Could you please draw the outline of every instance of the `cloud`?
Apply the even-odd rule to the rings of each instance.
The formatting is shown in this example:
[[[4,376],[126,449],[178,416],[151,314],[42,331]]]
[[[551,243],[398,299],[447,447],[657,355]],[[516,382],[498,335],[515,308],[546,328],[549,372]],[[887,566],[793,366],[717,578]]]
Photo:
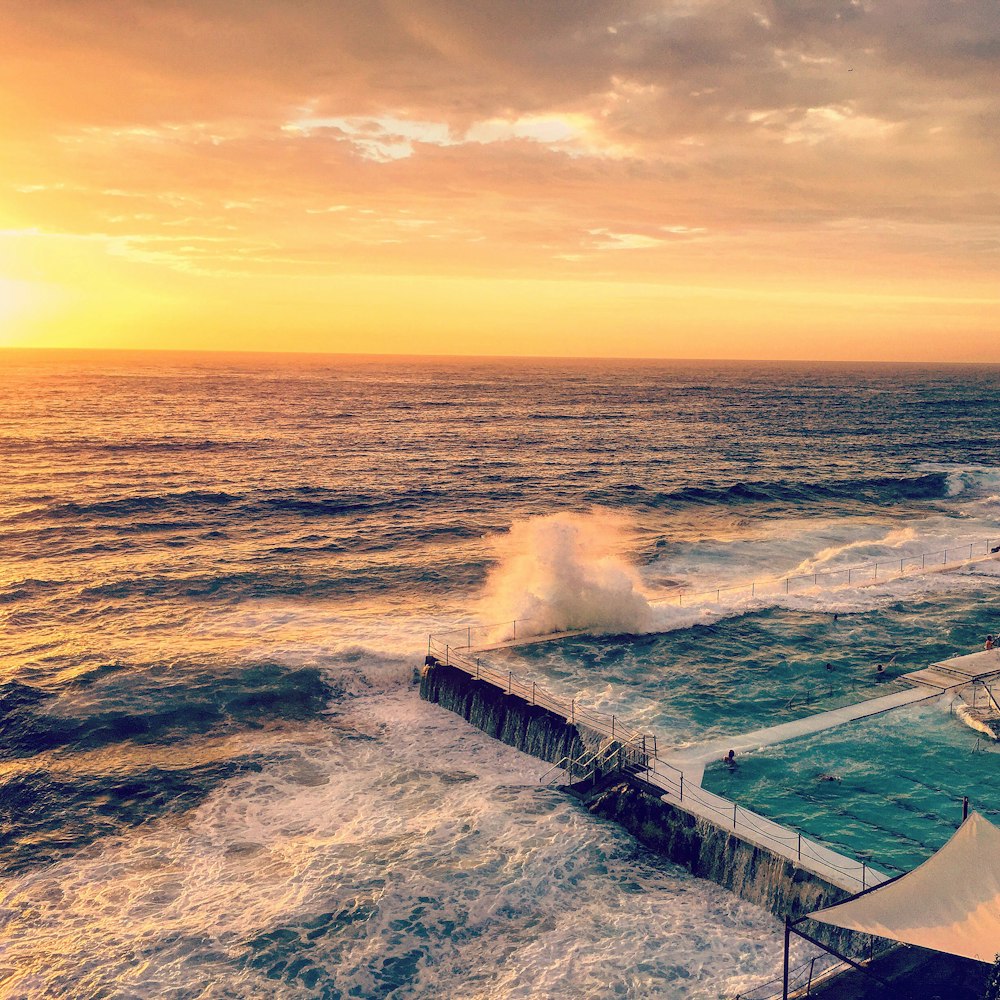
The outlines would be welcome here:
[[[995,265],[988,228],[997,222],[996,75],[1000,58],[1000,11],[993,0],[767,0],[742,6],[723,0],[510,0],[496,5],[460,0],[302,0],[175,0],[171,2],[96,0],[0,3],[5,25],[5,58],[0,66],[0,117],[9,153],[1,204],[16,223],[152,247],[146,259],[200,267],[223,246],[226,267],[256,269],[306,261],[309,267],[395,269],[409,256],[427,270],[514,272],[548,266],[619,276],[707,274],[720,256],[745,273],[812,253],[849,271],[863,245],[890,271],[911,258],[914,227],[936,235],[916,241],[926,257],[984,274]]]

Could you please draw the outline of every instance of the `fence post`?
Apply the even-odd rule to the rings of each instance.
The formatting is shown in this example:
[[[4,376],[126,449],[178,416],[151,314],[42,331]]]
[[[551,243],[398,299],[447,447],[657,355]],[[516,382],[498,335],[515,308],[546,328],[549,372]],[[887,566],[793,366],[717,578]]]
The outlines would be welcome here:
[[[943,565],[947,563],[947,559],[948,551],[949,550],[945,549],[943,555]]]
[[[513,630],[513,640],[511,641],[516,641],[516,620],[514,620],[512,624]]]
[[[922,554],[921,558],[922,560],[921,564],[921,568],[924,569],[925,567],[926,554]]]
[[[784,942],[783,979],[783,989],[782,996],[783,1000],[788,1000],[789,978],[789,957],[790,935],[790,917],[786,914],[785,919]]]

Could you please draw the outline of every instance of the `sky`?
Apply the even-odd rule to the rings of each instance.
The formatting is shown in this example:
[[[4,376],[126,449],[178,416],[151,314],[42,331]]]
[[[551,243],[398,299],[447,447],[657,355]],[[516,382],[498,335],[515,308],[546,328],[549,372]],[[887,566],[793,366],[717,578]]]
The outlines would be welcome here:
[[[850,360],[1000,361],[1000,7],[995,0],[482,0],[0,0],[0,345],[383,353]]]

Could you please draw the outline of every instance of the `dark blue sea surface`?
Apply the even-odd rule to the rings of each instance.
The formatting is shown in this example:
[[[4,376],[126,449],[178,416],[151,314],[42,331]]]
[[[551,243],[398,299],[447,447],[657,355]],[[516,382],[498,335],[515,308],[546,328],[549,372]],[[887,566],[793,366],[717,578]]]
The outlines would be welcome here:
[[[536,784],[537,766],[418,700],[411,680],[430,631],[521,610],[493,597],[498,577],[551,607],[584,596],[551,590],[572,580],[545,550],[546,525],[605,524],[651,604],[710,589],[1000,539],[1000,367],[527,361],[4,351],[0,353],[0,879],[5,944],[0,946],[0,997],[361,997],[716,996],[773,973],[781,936],[770,916],[645,854],[625,835]],[[805,714],[870,683],[873,661],[893,658],[892,676],[974,646],[1000,619],[994,564],[976,564],[959,573],[919,575],[875,588],[832,587],[657,619],[648,635],[586,638],[516,654],[518,668],[683,743]],[[742,780],[747,804],[806,828],[819,812],[769,795],[774,762]],[[994,767],[996,754],[972,754],[978,736],[940,711],[929,724],[931,745],[967,755],[969,767]],[[853,817],[838,846],[879,857],[870,830],[893,831],[836,802],[828,814]],[[919,853],[937,846],[945,827],[926,796],[910,838]],[[539,525],[541,534],[513,555],[503,541],[512,525]],[[980,803],[996,818],[1000,800]]]

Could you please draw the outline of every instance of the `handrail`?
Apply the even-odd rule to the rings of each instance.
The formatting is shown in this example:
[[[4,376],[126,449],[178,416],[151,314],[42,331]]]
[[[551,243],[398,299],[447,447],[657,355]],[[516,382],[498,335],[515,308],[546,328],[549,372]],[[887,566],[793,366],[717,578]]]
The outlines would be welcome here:
[[[947,566],[949,553],[956,557],[968,547],[968,556],[961,555],[961,563],[984,561],[998,554],[993,547],[996,538],[983,541],[956,541],[940,550],[934,550],[896,558],[885,558],[856,565],[756,580],[727,587],[717,587],[695,593],[688,593],[679,587],[674,590],[678,606],[683,606],[685,599],[696,602],[714,597],[716,602],[721,602],[721,593],[749,592],[748,596],[755,597],[758,592],[773,593],[775,587],[779,592],[792,593],[791,583],[797,581],[811,581],[813,585],[818,585],[819,579],[846,575],[846,585],[863,582],[870,583],[898,579],[916,572],[922,572],[937,564],[930,562],[941,555],[941,566]],[[656,605],[673,603],[672,596],[651,602]],[[982,555],[973,555],[981,545]],[[898,560],[899,570],[894,569]]]
[[[577,705],[574,698],[568,702],[552,694],[533,681],[525,681],[512,671],[499,671],[478,657],[474,658],[465,651],[467,647],[453,647],[449,644],[441,642],[437,635],[431,635],[428,641],[429,655],[434,655],[448,665],[457,667],[476,679],[487,681],[511,694],[516,694],[535,706],[545,708],[567,719],[572,724],[580,723],[602,736],[608,736],[626,744],[641,743],[644,738],[655,741],[651,735],[640,732],[619,721],[616,715],[608,715]]]

